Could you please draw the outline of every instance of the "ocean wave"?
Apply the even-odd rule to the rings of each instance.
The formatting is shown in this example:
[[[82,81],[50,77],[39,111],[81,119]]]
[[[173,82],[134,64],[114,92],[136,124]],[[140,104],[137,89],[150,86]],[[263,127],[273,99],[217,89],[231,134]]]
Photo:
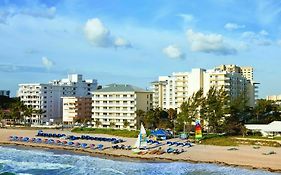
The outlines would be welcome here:
[[[4,165],[4,171],[26,174],[46,174],[59,175],[63,174],[88,175],[95,175],[102,174],[100,175],[118,174],[122,175],[126,174],[135,175],[139,174],[146,175],[160,175],[164,174],[169,175],[181,175],[185,174],[192,175],[242,175],[273,175],[278,173],[272,173],[265,171],[256,170],[256,171],[241,168],[217,165],[215,164],[197,164],[181,162],[163,163],[133,162],[121,161],[88,156],[76,154],[68,154],[67,152],[49,151],[33,149],[29,150],[5,147],[0,147],[0,165]]]
[[[0,159],[0,164],[5,164],[11,167],[13,167],[13,169],[21,170],[38,169],[48,170],[63,169],[68,168],[72,168],[75,166],[65,164],[51,163],[47,163],[29,162],[25,161],[25,162],[20,161],[22,162],[11,160],[4,160]]]

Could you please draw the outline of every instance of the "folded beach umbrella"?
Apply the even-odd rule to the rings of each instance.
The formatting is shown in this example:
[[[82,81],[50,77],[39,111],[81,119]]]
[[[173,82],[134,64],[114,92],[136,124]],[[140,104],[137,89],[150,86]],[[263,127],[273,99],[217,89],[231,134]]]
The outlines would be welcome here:
[[[103,145],[101,144],[98,145],[98,150],[102,150],[103,149]]]
[[[87,144],[86,143],[82,143],[81,146],[82,148],[86,148],[87,146]]]
[[[95,148],[95,144],[90,144],[90,148],[93,149]]]

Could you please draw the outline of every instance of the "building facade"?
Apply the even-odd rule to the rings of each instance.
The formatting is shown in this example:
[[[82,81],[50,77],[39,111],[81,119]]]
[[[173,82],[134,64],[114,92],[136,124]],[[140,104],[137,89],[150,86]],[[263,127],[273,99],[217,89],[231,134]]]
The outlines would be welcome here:
[[[107,128],[113,128],[124,129],[122,128],[131,129],[136,129],[136,111],[141,110],[146,111],[152,109],[152,92],[130,85],[124,84],[112,84],[98,90],[95,90],[92,94],[92,119],[94,127]]]
[[[41,109],[44,113],[39,114],[35,112],[30,119],[29,117],[26,118],[27,122],[34,124],[41,124],[49,122],[62,122],[62,107],[63,105],[61,97],[67,96],[82,97],[91,97],[91,92],[97,89],[97,80],[83,80],[82,75],[76,74],[70,74],[67,79],[57,80],[51,81],[48,83],[35,83],[19,84],[19,89],[17,95],[24,104],[37,110]]]
[[[10,91],[8,90],[0,90],[0,96],[5,96],[10,97]]]
[[[243,93],[246,93],[248,98],[248,106],[254,106],[255,102],[255,90],[252,73],[249,73],[248,70],[254,70],[248,67],[246,68],[243,74],[242,68],[235,65],[223,65],[210,70],[200,69],[192,69],[191,72],[178,72],[174,73],[170,76],[160,76],[157,81],[152,82],[153,100],[153,108],[170,109],[168,108],[178,109],[184,100],[185,101],[195,93],[201,89],[203,90],[203,94],[206,95],[211,87],[219,89],[223,88],[226,92],[227,91],[231,99],[233,99],[237,97]]]
[[[92,112],[92,101],[91,97],[62,97],[63,101],[63,123],[68,124],[73,124],[76,122],[74,121],[79,121],[80,123],[84,122],[89,121],[91,120]]]

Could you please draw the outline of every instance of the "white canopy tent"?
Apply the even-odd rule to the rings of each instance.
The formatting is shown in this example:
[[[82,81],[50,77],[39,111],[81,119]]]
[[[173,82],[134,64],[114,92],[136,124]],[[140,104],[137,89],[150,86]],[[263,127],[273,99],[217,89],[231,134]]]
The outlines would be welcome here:
[[[246,124],[245,127],[250,130],[257,132],[261,132],[263,136],[273,136],[275,135],[280,136],[281,134],[281,121],[274,121],[268,124]]]

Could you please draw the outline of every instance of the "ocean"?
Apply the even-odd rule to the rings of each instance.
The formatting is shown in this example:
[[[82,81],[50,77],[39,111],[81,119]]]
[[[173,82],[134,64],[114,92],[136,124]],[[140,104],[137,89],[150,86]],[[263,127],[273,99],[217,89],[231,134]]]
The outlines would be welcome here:
[[[8,147],[0,146],[0,175],[5,174],[30,175],[163,175],[236,175],[276,175],[279,173],[274,173],[258,170],[252,170],[235,167],[224,166],[213,164],[206,164],[198,163],[198,164],[182,162],[173,162],[169,163],[134,161],[127,161],[123,160],[94,157],[62,151],[33,149],[28,149],[17,147]]]

